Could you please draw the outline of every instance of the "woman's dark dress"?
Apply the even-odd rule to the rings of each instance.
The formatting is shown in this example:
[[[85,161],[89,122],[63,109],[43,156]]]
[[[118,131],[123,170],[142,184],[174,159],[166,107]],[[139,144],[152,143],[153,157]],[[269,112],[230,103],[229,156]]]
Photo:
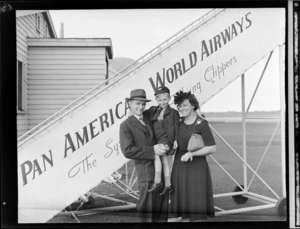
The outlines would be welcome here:
[[[211,131],[206,120],[197,118],[193,124],[189,125],[185,124],[182,120],[180,124],[178,138],[178,150],[175,156],[174,162],[172,170],[171,181],[174,191],[171,196],[171,213],[174,213],[176,218],[177,217],[196,219],[204,219],[208,216],[214,216],[214,209],[212,185],[210,171],[205,156],[195,156],[192,161],[184,162],[181,161],[181,157],[187,152],[187,148],[188,142],[192,133],[197,133],[202,135],[205,146],[216,145]]]

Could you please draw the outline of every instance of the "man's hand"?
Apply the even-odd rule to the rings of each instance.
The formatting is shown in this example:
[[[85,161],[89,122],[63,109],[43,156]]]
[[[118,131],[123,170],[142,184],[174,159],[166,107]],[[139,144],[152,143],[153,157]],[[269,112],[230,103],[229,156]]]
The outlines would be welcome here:
[[[166,147],[162,144],[157,144],[155,145],[154,146],[154,150],[155,154],[160,156],[165,155],[166,155]]]

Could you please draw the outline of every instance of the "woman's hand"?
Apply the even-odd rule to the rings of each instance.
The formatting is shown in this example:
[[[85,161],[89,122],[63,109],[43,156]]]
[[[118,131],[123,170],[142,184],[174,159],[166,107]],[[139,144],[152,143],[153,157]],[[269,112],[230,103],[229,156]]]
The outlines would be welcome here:
[[[185,153],[181,158],[181,161],[186,162],[190,160],[191,162],[193,160],[193,156],[191,152],[189,152]]]

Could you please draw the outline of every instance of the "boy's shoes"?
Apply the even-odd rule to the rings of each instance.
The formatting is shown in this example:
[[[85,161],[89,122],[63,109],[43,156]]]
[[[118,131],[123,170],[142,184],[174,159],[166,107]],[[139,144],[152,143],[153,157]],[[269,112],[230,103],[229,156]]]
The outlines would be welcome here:
[[[164,190],[158,195],[166,195],[167,193],[171,193],[173,191],[173,187],[171,186],[167,186],[169,187],[165,187]]]
[[[165,154],[170,155],[174,155],[176,153],[177,149],[173,149],[169,151]]]
[[[158,183],[154,182],[154,183],[150,189],[149,188],[148,192],[152,192],[162,188],[163,186],[162,182]]]

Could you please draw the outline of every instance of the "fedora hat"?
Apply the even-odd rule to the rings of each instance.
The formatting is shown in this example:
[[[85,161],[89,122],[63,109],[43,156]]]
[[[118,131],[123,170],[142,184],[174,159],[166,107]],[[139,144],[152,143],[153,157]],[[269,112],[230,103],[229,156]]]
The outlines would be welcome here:
[[[125,99],[127,102],[133,100],[137,100],[147,102],[151,101],[152,100],[148,100],[146,97],[146,92],[142,89],[135,89],[131,91],[130,94],[130,98],[127,98]]]

